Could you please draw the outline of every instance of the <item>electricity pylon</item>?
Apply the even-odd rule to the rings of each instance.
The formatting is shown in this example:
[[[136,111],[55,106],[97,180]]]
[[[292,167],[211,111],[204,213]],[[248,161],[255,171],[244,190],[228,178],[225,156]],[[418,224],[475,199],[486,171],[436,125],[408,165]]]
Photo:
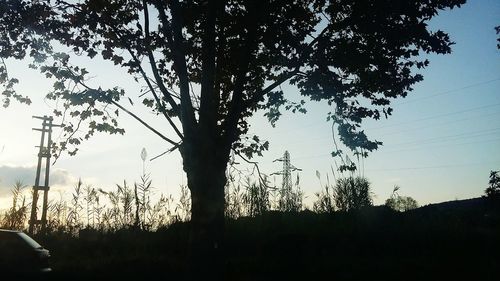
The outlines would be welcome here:
[[[283,167],[282,171],[276,172],[270,175],[282,175],[282,186],[279,193],[280,193],[279,204],[279,209],[283,211],[289,211],[294,209],[295,202],[294,193],[292,189],[293,187],[291,173],[294,171],[301,171],[301,169],[294,166],[290,163],[290,155],[288,151],[285,151],[284,156],[281,158],[275,160],[272,162],[283,162]]]
[[[29,221],[29,233],[33,234],[35,230],[36,225],[41,225],[42,232],[45,231],[47,220],[47,209],[49,185],[50,168],[50,164],[52,141],[51,139],[53,127],[61,127],[61,125],[56,125],[52,123],[53,119],[54,118],[45,116],[41,117],[37,116],[33,116],[33,118],[40,119],[42,120],[42,128],[33,128],[33,130],[40,131],[42,132],[38,156],[38,162],[34,186],[33,187],[33,197],[30,220]],[[43,191],[43,195],[42,214],[41,219],[38,219],[37,211],[38,191]],[[40,180],[42,165],[42,163],[45,159],[45,167],[44,184],[40,186]],[[45,135],[47,132],[47,142],[45,139]]]

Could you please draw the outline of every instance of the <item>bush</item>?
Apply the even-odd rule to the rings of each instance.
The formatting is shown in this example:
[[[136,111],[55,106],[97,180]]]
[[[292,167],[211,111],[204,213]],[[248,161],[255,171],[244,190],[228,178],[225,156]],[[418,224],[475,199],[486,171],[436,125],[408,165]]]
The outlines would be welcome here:
[[[404,196],[400,196],[397,192],[400,188],[399,186],[395,186],[392,194],[391,197],[386,200],[385,205],[392,209],[397,211],[402,212],[418,208],[419,206],[416,200],[411,197]]]
[[[360,208],[372,205],[372,201],[370,189],[370,183],[366,178],[357,176],[358,177],[354,177],[350,177],[342,178],[338,180],[333,189],[333,196],[335,204],[338,210],[345,211],[360,209]]]

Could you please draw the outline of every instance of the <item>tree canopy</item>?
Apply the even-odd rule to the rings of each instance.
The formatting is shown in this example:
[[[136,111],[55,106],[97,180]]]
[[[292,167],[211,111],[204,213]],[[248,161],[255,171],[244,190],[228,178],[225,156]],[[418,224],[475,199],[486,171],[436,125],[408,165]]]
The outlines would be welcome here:
[[[31,66],[55,81],[52,90],[45,96],[61,105],[53,112],[64,119],[64,141],[54,146],[54,150],[75,153],[79,144],[99,131],[115,134],[124,132],[117,120],[118,112],[125,112],[172,145],[172,151],[179,148],[191,196],[190,246],[192,264],[199,279],[211,279],[220,276],[224,221],[224,186],[227,181],[226,171],[231,151],[245,159],[266,150],[269,143],[249,134],[248,118],[261,109],[274,126],[283,110],[306,113],[305,103],[309,101],[325,102],[332,107],[326,119],[335,123],[342,143],[354,153],[364,157],[382,143],[368,139],[360,125],[365,118],[378,119],[392,114],[391,100],[407,96],[414,84],[424,79],[419,71],[430,63],[422,54],[430,53],[445,54],[450,52],[451,41],[446,32],[429,30],[427,22],[441,10],[460,6],[466,0],[429,0],[411,1],[371,0],[136,0],[5,0],[0,2],[0,81],[4,88],[1,94],[5,107],[13,100],[30,104],[29,96],[15,91],[17,78],[9,76],[5,62],[8,58],[29,61]],[[111,88],[91,87],[88,82],[90,75],[84,66],[72,63],[76,55],[113,62],[117,67],[126,69],[132,78],[145,87],[145,92],[129,93],[118,85]],[[125,102],[135,95],[141,97],[143,103],[166,121],[166,127],[173,129],[167,134],[163,134],[142,119]],[[303,100],[295,101],[279,87],[286,82],[296,87]],[[343,157],[344,152],[337,148],[331,155]],[[340,169],[354,169],[353,163],[348,163]]]
[[[488,187],[485,191],[486,195],[487,196],[491,198],[498,197],[500,197],[500,178],[499,173],[500,171],[491,171],[490,174],[489,178]]]
[[[77,145],[98,131],[124,133],[117,120],[118,110],[111,110],[110,103],[130,114],[185,154],[191,141],[215,142],[225,160],[230,149],[249,157],[266,149],[269,145],[257,136],[248,136],[248,117],[262,109],[273,126],[283,110],[306,112],[305,103],[309,101],[324,101],[333,107],[326,118],[338,124],[339,136],[348,149],[365,156],[382,143],[368,139],[360,125],[363,119],[386,117],[392,113],[391,99],[405,97],[422,78],[418,71],[429,64],[423,53],[449,54],[452,43],[448,35],[441,30],[429,31],[427,22],[441,10],[462,5],[465,0],[401,1],[303,0],[235,1],[87,0],[41,0],[35,1],[8,0],[0,2],[0,58],[30,59],[30,66],[56,81],[47,98],[63,102],[63,106],[53,113],[74,118],[65,124],[66,139],[54,148],[75,154]],[[112,61],[118,67],[126,68],[132,77],[145,86],[145,93],[128,93],[118,85],[112,89],[92,88],[86,84],[89,74],[84,66],[71,64],[73,56],[84,56]],[[143,104],[165,118],[172,130],[168,136],[161,134],[119,103],[127,96],[141,96]],[[9,76],[5,63],[0,69],[0,82],[5,86],[2,95],[4,107],[13,99],[29,104],[29,96],[15,92],[14,86],[20,80]],[[305,100],[291,101],[279,86],[286,82],[295,85]],[[88,129],[83,136],[76,133],[86,124]],[[337,150],[332,155],[342,155],[343,151]]]

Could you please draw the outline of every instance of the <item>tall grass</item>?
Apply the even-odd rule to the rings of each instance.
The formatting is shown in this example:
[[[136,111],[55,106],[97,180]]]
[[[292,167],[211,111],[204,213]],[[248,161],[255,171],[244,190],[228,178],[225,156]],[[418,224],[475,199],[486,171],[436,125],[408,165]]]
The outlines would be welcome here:
[[[24,227],[25,225],[28,214],[28,206],[26,202],[26,198],[23,192],[26,187],[21,181],[16,181],[11,191],[13,200],[11,208],[8,211],[4,216],[4,224],[6,228],[13,229],[18,229]]]
[[[246,191],[243,196],[242,200],[247,211],[247,215],[252,217],[256,216],[261,215],[270,209],[271,203],[269,196],[270,196],[270,192],[269,185],[267,177],[264,177],[263,180],[256,182],[251,181],[250,177],[247,177],[246,183],[245,185]]]
[[[313,211],[320,213],[333,213],[336,209],[340,211],[348,211],[363,208],[361,207],[371,206],[373,203],[372,195],[369,181],[365,178],[360,176],[355,176],[351,174],[350,176],[341,177],[336,180],[335,184],[331,184],[327,174],[327,182],[321,191],[316,193],[316,200],[313,204]],[[321,185],[321,178],[319,172],[316,173]]]
[[[73,232],[78,229],[81,228],[81,211],[83,210],[83,206],[81,202],[82,189],[83,183],[81,179],[82,178],[80,178],[74,188],[68,214],[67,223],[67,228],[68,226],[70,232]]]
[[[140,229],[151,231],[169,225],[177,221],[188,221],[190,216],[190,196],[187,186],[181,186],[181,195],[177,207],[172,195],[166,196],[161,194],[155,202],[151,198],[152,185],[150,180],[144,182],[145,177],[142,182],[138,184],[139,196],[134,196],[133,190],[126,181],[116,185],[114,190],[104,190],[85,183],[80,178],[74,187],[67,202],[61,192],[59,198],[50,200],[48,206],[48,222],[46,228],[48,232],[64,232],[75,236],[83,229],[93,229],[103,231],[114,231],[125,228],[137,227],[137,215],[134,211],[134,206],[140,205]],[[26,230],[28,223],[29,201],[24,194],[26,187],[21,182],[17,182],[12,189],[12,205],[5,213],[0,216],[0,228]],[[146,182],[145,188],[141,187]]]
[[[301,189],[299,184],[300,180],[299,176],[297,175],[296,181],[293,186],[285,187],[278,189],[278,195],[277,210],[284,212],[297,212],[302,210],[304,194]]]
[[[181,185],[181,190],[179,202],[176,205],[176,207],[174,211],[175,213],[176,220],[185,221],[186,221],[190,220],[191,202],[190,192],[187,185]]]
[[[50,200],[49,205],[47,230],[66,232],[76,236],[82,229],[93,229],[101,231],[115,231],[126,228],[149,231],[168,226],[176,222],[190,220],[191,200],[189,188],[185,185],[180,185],[180,193],[176,201],[172,195],[154,194],[154,186],[149,174],[144,169],[139,181],[132,186],[124,180],[122,184],[116,184],[114,189],[106,189],[86,184],[80,178],[74,186],[67,202],[61,193],[58,200]],[[298,177],[292,188],[287,189],[272,187],[267,176],[260,174],[256,181],[252,177],[242,174],[237,181],[234,176],[230,176],[225,188],[225,216],[234,219],[245,216],[254,217],[259,216],[271,210],[286,212],[298,212],[304,208],[303,200],[304,196]],[[336,179],[335,183],[331,183],[327,174],[326,185],[322,183],[318,172],[317,174],[322,190],[316,194],[316,200],[313,204],[313,211],[320,213],[330,213],[336,210],[346,211],[372,205],[370,185],[366,178],[350,176]],[[13,206],[4,214],[0,223],[1,227],[13,229],[24,229],[27,225],[29,204],[22,191],[26,187],[19,182],[12,188]]]
[[[369,181],[365,178],[357,176],[358,177],[352,177],[340,178],[337,182],[334,188],[333,193],[333,197],[335,201],[335,204],[338,209],[343,211],[347,211],[355,209],[359,209],[363,207],[370,206],[373,204],[371,194]]]
[[[150,197],[153,189],[152,185],[152,181],[149,174],[144,173],[141,176],[140,182],[134,184],[134,191],[136,210],[135,218],[135,222],[136,226],[140,226],[144,229],[149,228],[146,221],[148,220],[147,216],[151,211],[151,201]]]

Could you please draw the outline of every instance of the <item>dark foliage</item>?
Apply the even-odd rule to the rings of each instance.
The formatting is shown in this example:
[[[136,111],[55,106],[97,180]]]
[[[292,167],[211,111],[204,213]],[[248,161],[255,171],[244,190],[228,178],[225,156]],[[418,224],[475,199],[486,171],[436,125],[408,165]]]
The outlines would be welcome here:
[[[394,210],[402,212],[411,210],[417,208],[418,208],[418,202],[414,199],[412,197],[399,195],[397,191],[401,188],[399,186],[395,186],[390,198],[389,198],[385,201],[385,205],[390,208]]]
[[[191,196],[192,249],[197,251],[194,268],[216,268],[206,265],[220,257],[224,224],[224,187],[226,183],[226,169],[231,154],[252,156],[267,149],[268,143],[257,137],[246,138],[250,125],[247,120],[258,110],[262,110],[274,126],[284,109],[304,113],[306,100],[327,102],[332,107],[326,118],[336,123],[341,140],[348,149],[364,157],[382,143],[369,138],[361,128],[362,121],[367,118],[378,119],[392,114],[391,100],[407,96],[415,84],[424,78],[418,72],[429,64],[423,53],[447,54],[451,52],[452,42],[446,32],[429,30],[427,22],[443,10],[460,6],[465,0],[379,1],[351,0],[184,1],[138,0],[37,1],[5,0],[0,2],[0,80],[4,87],[1,96],[6,107],[13,100],[29,103],[29,98],[18,94],[14,89],[17,79],[9,76],[4,58],[32,60],[30,66],[55,81],[51,92],[45,96],[61,105],[53,113],[64,118],[64,141],[54,145],[54,149],[75,154],[80,143],[98,132],[117,134],[125,133],[116,120],[120,111],[128,114],[171,145],[170,152],[179,148]],[[84,66],[71,64],[75,56],[99,57],[127,70],[130,75],[144,86],[145,93],[138,94],[144,105],[166,121],[172,129],[168,138],[124,106],[123,99],[133,104],[130,94],[118,86],[106,89],[88,84],[89,73]],[[305,100],[292,102],[279,86],[287,81],[296,87]],[[343,151],[335,150],[332,155],[342,155]]]
[[[344,211],[355,210],[372,205],[372,201],[370,188],[370,184],[367,178],[360,177],[356,177],[352,176],[350,177],[340,178],[336,183],[333,189],[333,198],[336,206],[338,210]]]
[[[489,181],[489,185],[485,192],[488,197],[500,197],[500,180],[499,171],[492,171],[490,172]]]
[[[329,214],[318,214],[307,211],[296,213],[268,212],[254,218],[243,218],[227,221],[225,275],[227,280],[375,280],[496,280],[500,273],[500,269],[496,266],[500,261],[500,202],[479,198],[431,205],[403,213],[397,212],[383,206],[366,208],[349,212],[336,212]],[[187,275],[185,266],[188,225],[184,223],[175,223],[170,227],[151,232],[126,229],[108,232],[81,231],[78,238],[62,233],[36,237],[39,241],[51,251],[53,260],[54,278],[64,280],[142,280],[146,279],[185,280]]]
[[[334,106],[327,118],[336,122],[342,140],[348,148],[364,154],[377,148],[382,142],[369,140],[359,125],[364,118],[378,119],[391,114],[390,99],[406,96],[423,77],[415,71],[424,68],[430,63],[421,57],[422,53],[449,54],[452,43],[446,32],[428,30],[427,22],[442,10],[459,6],[466,0],[400,1],[358,1],[348,0],[330,1],[318,0],[296,1],[201,1],[116,0],[98,1],[31,1],[7,0],[0,3],[0,58],[31,59],[31,66],[55,81],[53,91],[47,94],[47,99],[63,101],[64,108],[58,108],[53,113],[77,119],[65,124],[66,141],[54,147],[75,154],[79,144],[97,132],[123,133],[117,122],[118,111],[111,112],[106,105],[113,104],[128,113],[118,102],[125,96],[125,91],[118,86],[110,89],[92,88],[86,84],[88,73],[84,66],[73,66],[71,54],[92,58],[99,57],[127,70],[133,78],[144,84],[143,104],[167,119],[187,150],[198,141],[196,135],[205,134],[201,139],[215,141],[225,158],[231,148],[249,156],[267,149],[268,144],[254,135],[252,144],[245,143],[249,125],[246,119],[259,109],[265,110],[268,118],[273,124],[278,120],[283,109],[304,112],[307,99],[326,102]],[[0,82],[6,87],[1,96],[6,107],[12,99],[29,104],[29,98],[18,94],[14,89],[17,79],[9,76],[4,64],[0,69]],[[305,100],[292,102],[278,86],[286,81],[297,86]],[[190,83],[201,85],[200,93],[190,93]],[[181,144],[154,131],[177,148]],[[178,129],[172,120],[179,117],[183,127]],[[76,133],[87,124],[87,133],[82,136]],[[54,42],[66,47],[67,52],[60,52]]]

